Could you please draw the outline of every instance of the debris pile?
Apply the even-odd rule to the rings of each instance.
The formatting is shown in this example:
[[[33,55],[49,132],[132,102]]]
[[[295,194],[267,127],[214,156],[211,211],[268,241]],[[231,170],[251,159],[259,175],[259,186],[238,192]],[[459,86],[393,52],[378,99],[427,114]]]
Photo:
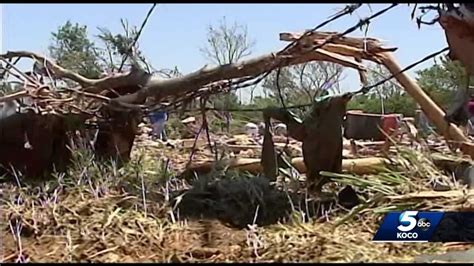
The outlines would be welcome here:
[[[338,174],[322,173],[330,176],[338,187],[350,185],[359,193],[362,202],[349,211],[329,195],[326,205],[304,200],[306,195],[297,193],[300,183],[282,182],[283,189],[277,189],[264,178],[232,171],[202,175],[196,180],[186,181],[173,178],[172,165],[185,165],[189,157],[180,149],[152,146],[144,140],[137,140],[130,165],[119,170],[90,163],[84,158],[69,175],[36,187],[25,185],[21,189],[13,185],[4,186],[3,212],[7,218],[2,235],[4,250],[3,261],[87,261],[91,262],[136,261],[158,261],[175,262],[196,261],[283,262],[292,260],[318,262],[332,261],[389,262],[412,261],[417,256],[423,254],[442,253],[454,247],[438,243],[409,245],[370,243],[384,212],[391,210],[405,209],[430,210],[472,210],[473,195],[463,193],[461,184],[435,165],[461,163],[452,156],[424,152],[399,143],[391,145],[389,158],[397,162],[371,174],[357,175],[350,173]],[[445,185],[450,191],[432,191],[436,183]],[[162,158],[161,162],[172,161],[163,168],[156,164],[157,158]],[[200,149],[205,159],[206,148],[204,144]],[[327,191],[340,191],[331,184]],[[457,250],[466,248],[458,245]]]
[[[442,244],[412,245],[376,244],[369,242],[383,214],[389,211],[406,209],[429,210],[470,210],[474,209],[470,187],[474,182],[471,159],[460,153],[474,157],[474,146],[456,125],[445,119],[445,114],[405,72],[409,67],[401,70],[392,53],[398,48],[385,48],[377,39],[348,37],[338,33],[312,30],[303,34],[282,33],[279,38],[292,44],[280,52],[233,64],[202,69],[179,78],[159,79],[133,65],[129,72],[97,79],[83,77],[35,53],[19,51],[0,55],[9,72],[21,77],[23,88],[0,98],[0,166],[0,175],[9,174],[15,181],[2,184],[3,248],[2,261],[11,262],[37,261],[86,262],[147,261],[174,262],[201,261],[272,262],[279,261],[338,262],[411,261],[422,253],[442,252],[450,248]],[[264,125],[246,124],[246,134],[232,136],[209,132],[206,115],[208,96],[255,84],[275,69],[316,60],[335,63],[358,70],[363,87],[359,91],[330,97],[311,103],[313,109],[305,120],[299,120],[286,108],[269,107],[262,110]],[[346,112],[346,104],[354,94],[366,92],[378,84],[368,86],[362,59],[384,65],[419,105],[441,136],[433,134],[426,139],[421,137],[412,119],[397,115],[383,116]],[[151,139],[149,126],[144,123],[144,115],[152,110],[182,110],[192,101],[199,101],[201,118],[189,117],[181,121],[186,129],[181,138],[162,141]],[[40,64],[50,79],[64,79],[74,82],[74,86],[59,87],[42,82],[17,70],[11,58],[30,57]],[[461,57],[450,32],[446,33],[455,57]],[[50,179],[39,183],[26,177],[38,177],[44,174]],[[307,185],[316,185],[317,197],[308,194]],[[271,118],[283,122],[272,129]],[[371,125],[360,131],[361,119]]]

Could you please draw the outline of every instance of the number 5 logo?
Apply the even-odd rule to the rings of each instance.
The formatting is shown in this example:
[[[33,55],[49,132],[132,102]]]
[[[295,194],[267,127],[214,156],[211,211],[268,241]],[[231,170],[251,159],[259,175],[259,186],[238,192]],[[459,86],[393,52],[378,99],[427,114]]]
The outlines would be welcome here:
[[[400,225],[396,228],[399,230],[403,232],[405,232],[410,231],[416,227],[416,221],[417,223],[415,216],[417,215],[418,211],[404,211],[399,217],[399,223]]]

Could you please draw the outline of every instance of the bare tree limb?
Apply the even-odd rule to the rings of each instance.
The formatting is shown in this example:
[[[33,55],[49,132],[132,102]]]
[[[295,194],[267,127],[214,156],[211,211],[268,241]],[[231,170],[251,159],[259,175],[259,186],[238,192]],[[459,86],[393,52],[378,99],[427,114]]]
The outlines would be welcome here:
[[[144,88],[134,94],[124,95],[111,101],[121,101],[131,103],[142,100],[147,97],[154,96],[159,100],[171,95],[177,95],[196,90],[210,83],[222,80],[229,80],[243,77],[254,76],[275,68],[276,65],[282,63],[282,66],[288,66],[313,61],[325,61],[343,65],[343,66],[353,68],[359,71],[366,71],[365,66],[341,55],[323,50],[319,50],[312,53],[309,53],[303,56],[295,55],[281,55],[269,54],[245,61],[219,66],[212,68],[205,67],[197,71],[181,77],[167,80],[150,79]]]
[[[327,44],[321,49],[307,53],[295,49],[291,53],[283,55],[269,54],[252,59],[211,68],[207,66],[195,72],[179,77],[165,80],[151,75],[139,70],[100,79],[89,79],[69,70],[62,68],[44,57],[30,52],[18,51],[0,55],[0,58],[25,57],[33,57],[46,65],[55,76],[71,79],[81,84],[86,92],[99,93],[104,90],[108,90],[128,86],[142,87],[139,91],[110,100],[112,105],[122,106],[143,101],[146,97],[153,96],[159,101],[169,96],[181,97],[192,92],[200,94],[203,87],[221,80],[233,80],[241,78],[248,80],[278,67],[295,65],[315,61],[325,61],[352,68],[365,73],[366,69],[363,64],[347,57],[360,58],[377,61],[377,51],[387,51],[382,48],[378,48],[374,45],[368,45],[368,50],[372,49],[373,54],[366,53],[354,47],[363,47],[361,39],[345,37],[337,40],[340,44]],[[325,39],[327,35],[315,33],[309,36],[321,36]],[[377,44],[376,39],[369,39]],[[334,50],[334,52],[326,50],[326,48]]]
[[[86,78],[74,72],[64,68],[56,64],[49,59],[45,58],[45,57],[35,53],[26,51],[9,51],[5,54],[0,55],[0,58],[7,59],[24,57],[35,58],[39,63],[43,64],[53,72],[56,77],[63,78],[67,78],[71,80],[75,81],[82,85],[90,85],[94,84],[95,80]]]
[[[129,48],[130,51],[137,42],[143,30],[143,29],[152,13],[157,4],[158,3],[154,3],[148,12],[137,34],[134,39]],[[126,53],[119,67],[119,70],[120,72],[122,68],[128,57],[130,53]],[[125,32],[128,34],[128,31]]]
[[[1,54],[0,58],[5,59],[20,57],[24,57],[33,58],[41,64],[45,65],[52,73],[56,78],[66,78],[78,83],[83,87],[85,87],[85,91],[94,93],[98,93],[106,89],[121,87],[145,85],[150,77],[150,75],[141,70],[135,69],[128,73],[115,75],[115,76],[98,79],[91,79],[84,77],[73,71],[64,68],[58,65],[51,60],[41,55],[27,51],[9,51],[5,54]]]
[[[2,96],[0,96],[0,104],[1,102],[10,101],[16,99],[18,99],[29,95],[27,91],[23,90],[22,91],[16,92],[8,95]]]

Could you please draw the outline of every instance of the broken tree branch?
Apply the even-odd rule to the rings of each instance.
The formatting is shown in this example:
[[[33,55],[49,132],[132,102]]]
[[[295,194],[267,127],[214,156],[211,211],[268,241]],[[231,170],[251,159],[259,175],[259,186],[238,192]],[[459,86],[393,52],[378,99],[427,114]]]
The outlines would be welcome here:
[[[368,38],[346,37],[345,36],[333,40],[332,43],[324,44],[323,49],[330,50],[326,48],[331,46],[340,47],[337,45],[343,45],[347,47],[352,48],[363,50],[366,49],[366,52],[371,53],[392,52],[398,49],[394,47],[383,47],[383,43],[379,40],[374,38]],[[313,32],[312,34],[308,35],[300,40],[300,45],[307,46],[314,46],[323,43],[326,39],[330,38],[339,34],[340,33],[334,32]],[[284,32],[280,34],[280,40],[285,41],[294,41],[299,39],[304,34],[298,33],[292,33]]]
[[[25,90],[21,90],[23,91],[16,92],[8,95],[2,96],[0,96],[0,103],[7,101],[9,101],[17,99],[22,98],[29,95],[29,93]]]
[[[128,73],[115,75],[116,76],[107,77],[99,79],[89,79],[73,71],[64,68],[58,65],[51,60],[39,54],[27,51],[9,51],[5,54],[1,54],[0,58],[4,59],[8,59],[24,57],[32,58],[47,67],[51,71],[53,76],[57,78],[67,78],[80,84],[88,92],[98,93],[105,89],[121,87],[145,85],[150,77],[150,74],[138,69],[132,69],[132,71]]]
[[[82,85],[90,85],[94,83],[94,80],[86,78],[74,72],[64,68],[56,64],[49,59],[45,58],[45,57],[35,53],[27,51],[8,51],[6,54],[0,55],[0,58],[6,59],[19,58],[24,57],[33,58],[40,63],[44,64],[48,68],[53,71],[55,76],[61,78],[67,78],[77,82]]]
[[[129,86],[141,86],[142,89],[132,94],[122,96],[112,100],[112,104],[125,103],[134,103],[142,101],[149,96],[155,96],[156,100],[160,100],[171,95],[178,95],[198,90],[204,86],[213,82],[258,75],[274,68],[277,64],[281,63],[285,66],[293,65],[313,61],[326,61],[331,62],[362,71],[366,71],[365,66],[353,60],[329,51],[320,50],[303,56],[296,55],[280,55],[270,54],[238,63],[229,64],[212,68],[205,67],[197,71],[181,77],[165,80],[158,78],[151,78],[151,75],[141,70],[135,69],[128,73],[99,79],[90,79],[82,76],[74,72],[61,67],[45,57],[32,52],[22,51],[11,51],[0,56],[0,58],[10,59],[16,57],[28,57],[33,58],[48,67],[54,76],[60,78],[67,78],[77,82],[83,87],[86,92],[99,93],[103,90]]]
[[[366,71],[365,66],[355,61],[332,52],[319,50],[302,56],[298,55],[276,55],[273,53],[245,61],[224,65],[212,68],[206,66],[197,71],[181,77],[165,80],[150,79],[143,89],[133,94],[122,96],[113,100],[131,103],[142,100],[147,97],[152,96],[159,100],[171,95],[178,95],[197,90],[210,83],[222,80],[229,80],[243,77],[254,76],[275,68],[280,63],[284,66],[288,66],[313,61],[325,61],[343,65],[361,71]]]
[[[331,43],[324,44],[322,48],[318,49],[318,51],[321,49],[345,56],[353,57],[357,60],[363,59],[381,63],[381,59],[377,58],[379,53],[396,51],[399,48],[393,47],[383,47],[380,40],[373,38],[342,37],[335,40]],[[338,34],[333,32],[314,32],[314,33],[301,39],[299,46],[295,46],[295,49],[306,50],[312,49],[316,46],[324,43],[326,39]],[[280,33],[280,40],[285,41],[290,41],[297,40],[301,34],[299,33]],[[367,46],[364,46],[365,42]]]
[[[121,71],[126,61],[129,56],[131,49],[134,47],[138,40],[148,20],[157,4],[158,3],[154,3],[148,12],[138,32],[133,41],[130,45],[128,49],[129,52],[126,53],[119,67],[119,72]]]

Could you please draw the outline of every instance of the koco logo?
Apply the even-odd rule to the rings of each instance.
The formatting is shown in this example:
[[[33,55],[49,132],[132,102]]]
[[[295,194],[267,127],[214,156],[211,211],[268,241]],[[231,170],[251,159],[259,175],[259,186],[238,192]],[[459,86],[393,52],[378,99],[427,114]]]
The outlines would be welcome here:
[[[423,231],[427,231],[431,225],[431,224],[428,219],[424,218],[422,218],[417,221],[416,217],[418,213],[418,211],[406,211],[402,213],[401,213],[399,217],[399,225],[397,228],[400,232],[397,233],[397,238],[400,239],[408,238],[411,239],[417,239],[418,237],[418,233],[416,232],[409,232],[411,231],[417,227],[421,229]]]
[[[397,228],[399,231],[406,232],[413,230],[417,225],[416,215],[418,214],[418,211],[404,211],[399,217],[399,224],[400,224]]]

